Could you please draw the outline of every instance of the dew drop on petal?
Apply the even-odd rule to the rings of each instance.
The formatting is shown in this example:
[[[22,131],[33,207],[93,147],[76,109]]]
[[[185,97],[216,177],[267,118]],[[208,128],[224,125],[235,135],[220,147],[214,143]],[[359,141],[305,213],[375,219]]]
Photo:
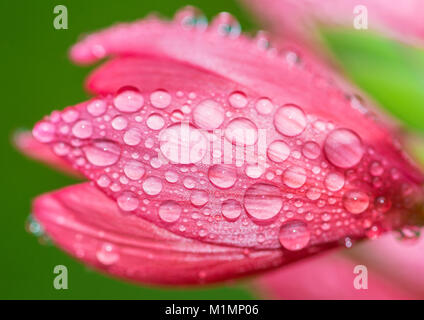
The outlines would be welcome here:
[[[102,100],[94,100],[88,104],[87,107],[87,112],[96,117],[101,115],[105,113],[107,105],[105,104],[107,103]]]
[[[294,105],[286,105],[279,108],[276,112],[274,116],[274,124],[277,131],[286,136],[294,136],[298,135],[303,132],[306,126],[306,117],[303,111],[298,107]]]
[[[137,145],[141,142],[142,138],[142,134],[139,129],[135,128],[132,128],[125,132],[125,133],[123,137],[124,142],[128,145],[133,146]]]
[[[126,191],[119,195],[117,199],[117,203],[118,205],[121,210],[129,212],[130,211],[134,211],[138,206],[139,205],[139,201],[135,194],[129,191]]]
[[[339,191],[339,190],[343,188],[345,182],[344,175],[338,172],[331,172],[329,173],[328,173],[325,179],[325,185],[327,188],[329,190],[333,192]]]
[[[278,163],[282,162],[286,160],[290,154],[290,149],[288,145],[284,142],[280,140],[279,140],[272,142],[268,147],[267,154],[270,159],[275,162]]]
[[[143,182],[142,187],[145,193],[149,195],[155,195],[159,194],[162,190],[162,183],[160,179],[156,177],[149,177]]]
[[[224,119],[224,110],[219,103],[213,100],[206,100],[199,103],[195,108],[193,112],[193,119],[195,124],[199,127],[208,130],[216,129],[223,123]]]
[[[227,189],[232,187],[235,183],[237,179],[237,174],[236,170],[232,166],[226,165],[217,164],[212,166],[211,166],[208,171],[208,177],[212,184],[219,188],[223,189]]]
[[[235,108],[243,108],[247,106],[248,101],[246,95],[242,92],[238,91],[234,91],[236,92],[231,93],[228,99],[231,106]]]
[[[168,223],[173,223],[177,221],[180,218],[181,214],[181,210],[182,212],[180,205],[176,202],[172,200],[168,200],[161,203],[158,210],[158,214],[161,220]]]
[[[96,166],[109,166],[115,164],[118,160],[121,154],[121,150],[118,144],[114,142],[107,140],[94,140],[93,143],[83,148],[83,150],[88,161],[92,164]]]
[[[165,122],[163,118],[160,114],[154,113],[149,116],[146,122],[147,126],[151,129],[154,130],[158,130],[162,129],[165,123]]]
[[[240,217],[242,208],[239,202],[235,200],[231,199],[227,200],[225,200],[222,204],[222,214],[226,219],[230,221],[234,221],[238,219]]]
[[[227,126],[225,130],[225,136],[227,140],[234,144],[243,146],[244,145],[254,145],[258,138],[258,131],[256,126],[253,122],[246,118],[236,118],[231,121]]]
[[[208,201],[209,200],[209,196],[207,192],[202,190],[195,190],[191,192],[190,196],[190,200],[193,205],[197,207],[200,207],[205,205]]]
[[[291,251],[295,251],[300,250],[306,247],[310,240],[310,232],[307,227],[307,226],[303,221],[297,220],[291,220],[293,221],[288,221],[283,224],[280,229],[279,236],[279,240],[282,246],[286,249]]]
[[[287,168],[284,172],[282,176],[282,180],[285,185],[291,188],[296,189],[301,187],[305,184],[306,180],[306,172],[303,168],[295,166],[292,166]]]
[[[273,110],[274,106],[270,99],[266,98],[261,98],[256,102],[255,106],[256,110],[261,114],[265,115],[270,114]]]
[[[320,147],[317,143],[312,141],[309,141],[305,143],[302,148],[302,154],[307,158],[313,160],[318,158],[321,152]]]
[[[114,104],[117,109],[122,112],[131,113],[135,112],[139,110],[143,107],[144,103],[144,99],[140,92],[136,89],[131,87],[125,87],[119,91],[118,95],[114,99]]]
[[[119,254],[113,245],[108,243],[104,243],[100,249],[96,253],[96,257],[98,261],[102,264],[106,266],[109,266],[114,264],[119,260],[120,256]]]
[[[125,117],[121,116],[117,116],[112,120],[111,124],[114,129],[120,131],[120,130],[124,130],[127,127],[128,123],[127,119]]]
[[[159,137],[160,149],[163,155],[170,161],[174,163],[184,164],[195,163],[201,161],[205,155],[208,149],[208,141],[201,131],[185,123],[176,123],[161,131]]]
[[[129,179],[134,180],[138,180],[144,176],[145,170],[143,164],[138,161],[134,160],[130,160],[125,164],[124,169],[123,168],[125,174]]]
[[[273,185],[269,184],[258,183],[249,187],[246,191],[244,197],[244,206],[248,214],[254,219],[260,221],[266,221],[271,219],[275,217],[280,211],[282,207],[283,203],[280,192],[279,188]]]
[[[359,214],[363,212],[368,208],[369,204],[369,196],[365,193],[361,191],[351,190],[346,192],[343,196],[343,205],[347,211],[353,214]]]
[[[329,133],[325,141],[324,146],[324,151],[327,158],[332,164],[338,167],[343,168],[350,168],[358,164],[361,160],[364,153],[364,150],[361,139],[359,137],[356,133],[348,129],[336,129]]]
[[[43,143],[47,143],[53,141],[53,140],[55,136],[55,127],[52,123],[44,121],[36,124],[32,132],[33,136],[39,141]]]
[[[163,109],[167,107],[171,104],[171,96],[167,91],[163,90],[157,90],[152,93],[151,92],[150,99],[152,106],[159,109]]]

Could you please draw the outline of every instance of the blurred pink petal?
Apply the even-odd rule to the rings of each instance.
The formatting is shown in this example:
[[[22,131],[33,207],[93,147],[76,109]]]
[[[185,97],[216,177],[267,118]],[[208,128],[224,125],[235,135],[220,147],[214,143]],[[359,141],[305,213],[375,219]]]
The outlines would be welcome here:
[[[275,299],[334,299],[338,300],[351,299],[412,299],[420,297],[411,293],[395,283],[389,281],[376,270],[368,267],[368,289],[355,289],[354,284],[354,280],[357,275],[353,273],[355,266],[360,265],[363,261],[354,261],[339,253],[333,254],[327,255],[321,255],[314,257],[266,274],[260,277],[257,284],[267,297]],[[392,259],[392,254],[385,259],[380,263],[385,264],[387,260]]]
[[[13,138],[15,144],[19,150],[29,157],[45,163],[50,165],[72,176],[81,177],[81,174],[68,162],[53,152],[50,147],[44,144],[33,138],[32,133],[28,131],[22,131],[16,133]]]
[[[241,0],[253,10],[270,29],[283,37],[297,42],[312,43],[316,42],[317,28],[319,24],[330,26],[353,28],[353,22],[358,13],[354,14],[354,8],[358,6],[366,6],[368,14],[369,28],[379,32],[396,38],[401,41],[424,44],[424,26],[422,22],[424,14],[424,2],[420,0],[407,0],[395,3],[384,0],[365,0],[361,1],[351,0],[278,0]]]
[[[186,284],[211,282],[236,277],[270,267],[282,259],[282,252],[278,250],[252,250],[247,253],[243,248],[213,245],[182,237],[167,231],[133,215],[122,213],[114,201],[107,197],[100,191],[88,183],[84,183],[40,196],[34,202],[35,217],[42,225],[53,241],[72,255],[88,264],[113,275],[139,282],[161,284]]]

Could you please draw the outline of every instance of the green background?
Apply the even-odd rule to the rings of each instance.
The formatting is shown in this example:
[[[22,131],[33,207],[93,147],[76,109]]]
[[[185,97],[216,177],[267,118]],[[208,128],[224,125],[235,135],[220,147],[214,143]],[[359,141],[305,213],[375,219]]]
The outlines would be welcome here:
[[[192,299],[246,299],[254,297],[246,282],[196,289],[173,289],[135,286],[110,278],[88,269],[53,246],[41,245],[35,237],[25,231],[25,222],[30,212],[31,199],[42,193],[48,192],[76,182],[43,165],[27,159],[12,147],[11,140],[14,130],[23,128],[30,129],[34,123],[53,110],[77,103],[86,99],[87,95],[83,89],[83,82],[90,69],[75,66],[70,63],[67,56],[68,50],[81,34],[100,29],[120,21],[132,21],[143,17],[152,12],[157,12],[166,17],[172,17],[176,10],[188,4],[185,0],[162,0],[158,1],[132,0],[109,1],[101,0],[81,0],[63,1],[31,0],[23,1],[1,0],[0,4],[1,52],[1,99],[2,103],[1,124],[2,210],[0,217],[0,299],[7,299]],[[202,9],[209,19],[221,11],[228,11],[237,16],[243,27],[253,27],[235,1],[225,0],[189,2]],[[69,290],[54,290],[53,285],[53,267],[60,264],[67,266],[69,275]],[[60,4],[68,7],[68,30],[55,30],[53,26],[53,8]]]

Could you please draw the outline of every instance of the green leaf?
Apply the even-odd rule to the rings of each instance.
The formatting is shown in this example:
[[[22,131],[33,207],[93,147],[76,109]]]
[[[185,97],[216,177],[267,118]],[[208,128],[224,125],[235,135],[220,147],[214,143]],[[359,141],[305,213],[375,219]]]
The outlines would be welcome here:
[[[331,29],[323,29],[322,34],[329,48],[353,81],[386,109],[410,128],[424,131],[424,49],[406,45],[373,33],[361,30]]]

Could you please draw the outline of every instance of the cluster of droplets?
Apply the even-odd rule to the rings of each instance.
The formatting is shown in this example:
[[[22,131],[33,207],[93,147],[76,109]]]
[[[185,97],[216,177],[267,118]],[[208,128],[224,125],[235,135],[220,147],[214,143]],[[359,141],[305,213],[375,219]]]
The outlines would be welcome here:
[[[132,87],[123,87],[115,95],[95,99],[85,104],[59,112],[53,112],[49,118],[37,124],[32,133],[38,140],[50,144],[57,155],[68,158],[75,166],[115,199],[120,209],[163,224],[174,231],[192,237],[206,238],[212,242],[243,243],[247,246],[281,246],[290,251],[298,251],[323,240],[334,241],[348,234],[359,236],[364,233],[371,238],[377,237],[384,229],[379,223],[392,206],[395,195],[387,192],[402,176],[400,172],[381,159],[376,151],[366,147],[358,134],[350,129],[337,127],[332,123],[307,113],[303,107],[292,103],[277,104],[267,97],[258,97],[246,90],[237,90],[224,95],[214,94],[210,96],[199,93],[158,89],[146,94]],[[241,160],[236,156],[230,164],[226,162],[224,146],[241,147]],[[403,183],[400,198],[413,193],[413,186]],[[244,159],[250,149],[257,160],[249,162]],[[403,202],[397,202],[398,209],[402,209]],[[100,256],[107,256],[107,247]],[[219,148],[211,148],[216,141]]]

